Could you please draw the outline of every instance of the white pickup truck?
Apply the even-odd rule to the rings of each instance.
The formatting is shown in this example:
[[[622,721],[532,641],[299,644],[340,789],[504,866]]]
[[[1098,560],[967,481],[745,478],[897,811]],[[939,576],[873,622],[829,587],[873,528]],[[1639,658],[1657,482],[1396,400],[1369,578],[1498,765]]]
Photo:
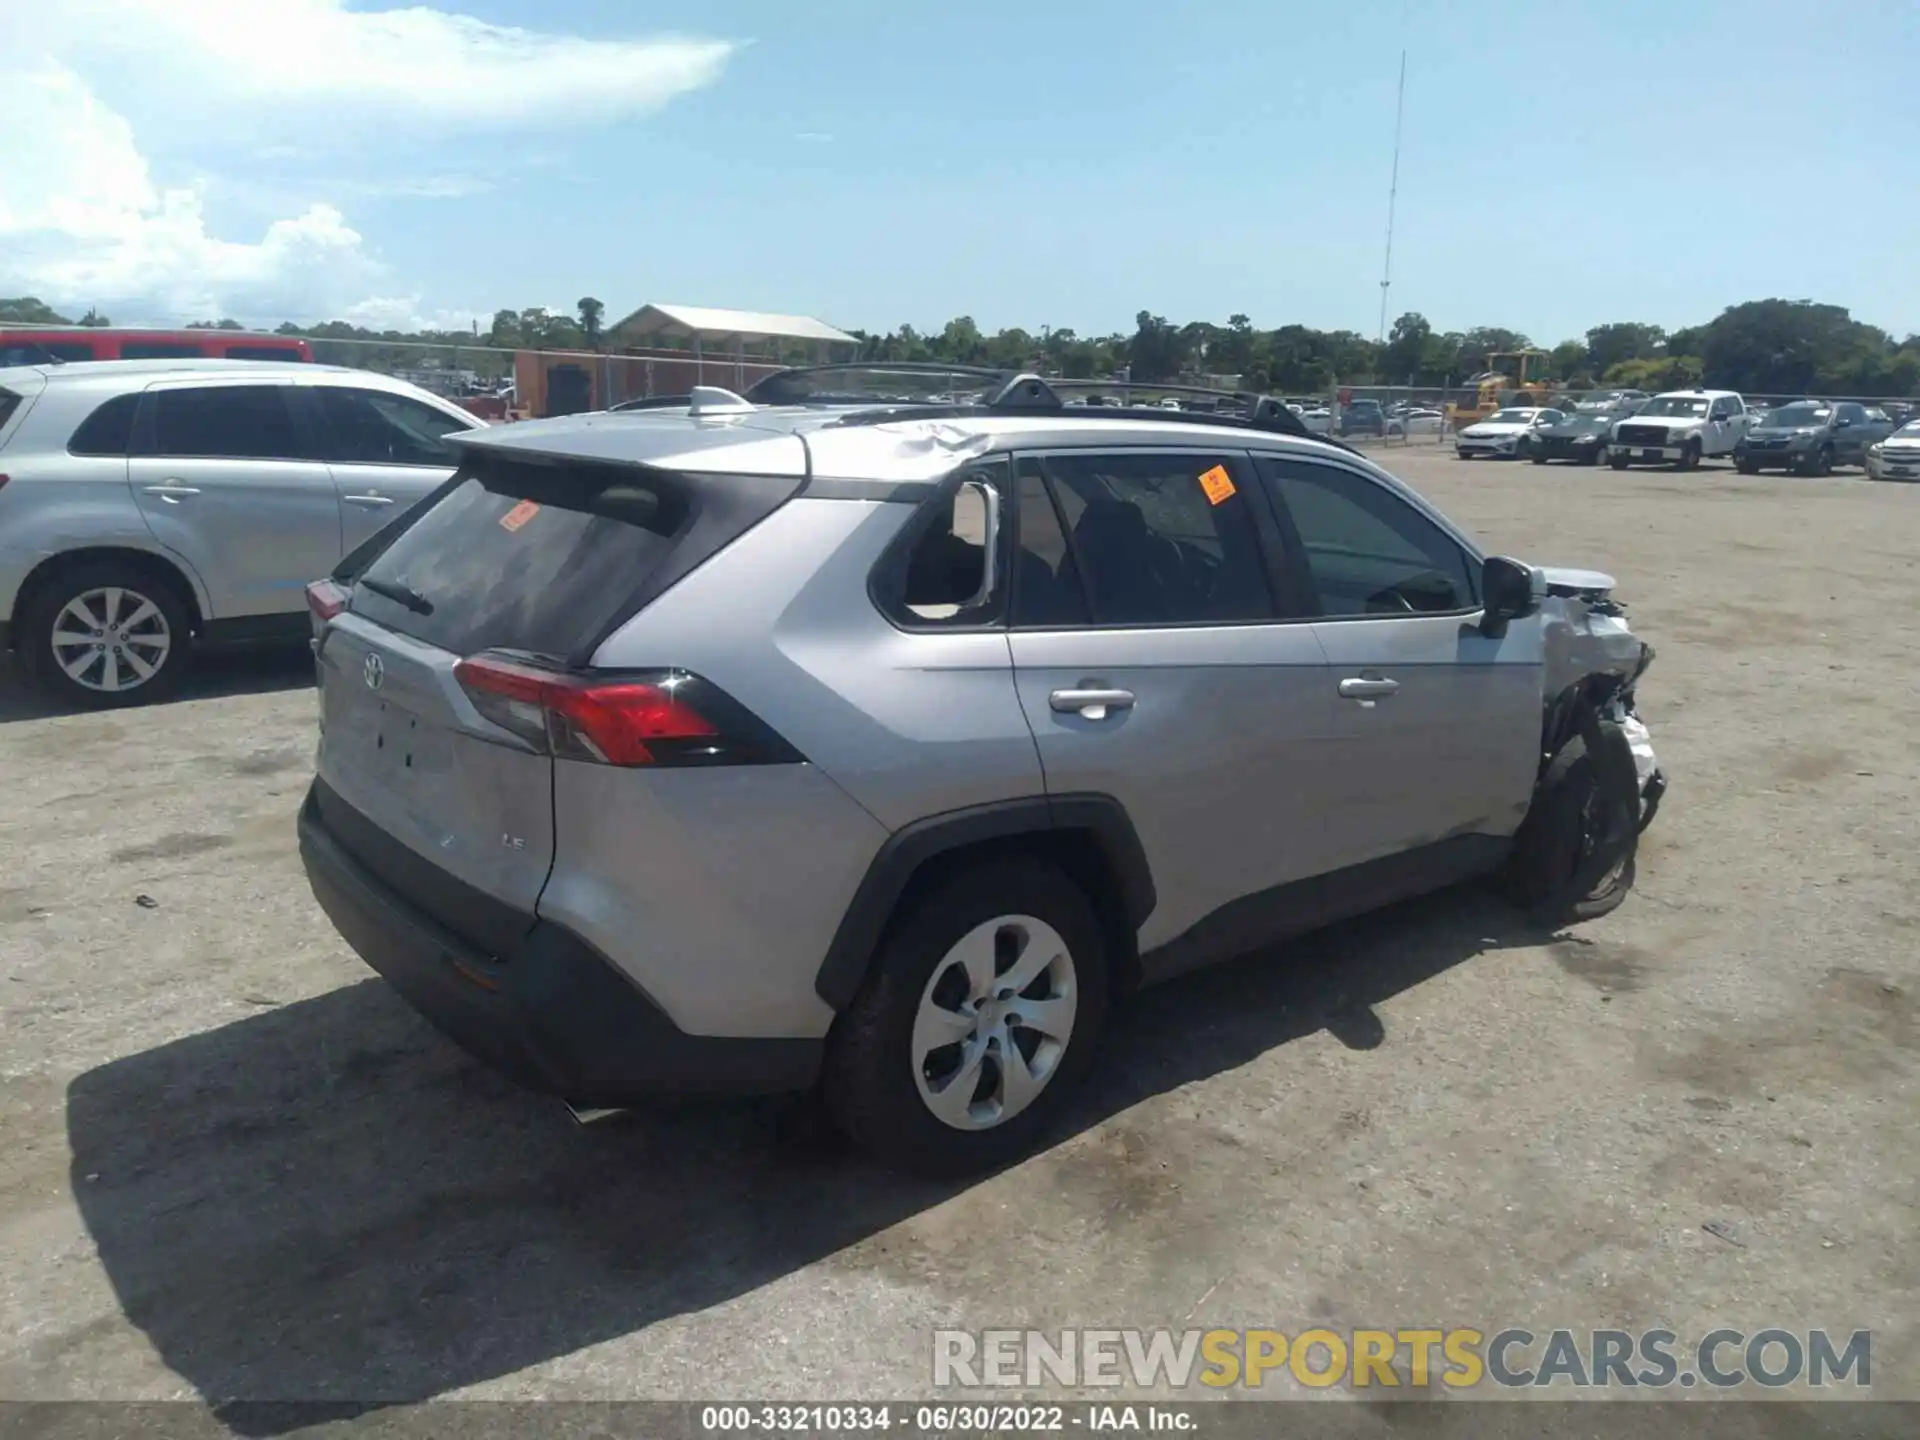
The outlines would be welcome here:
[[[1703,458],[1731,456],[1750,423],[1743,397],[1733,392],[1698,389],[1657,394],[1634,414],[1613,424],[1606,449],[1611,467],[1623,471],[1634,463],[1667,463],[1682,469],[1696,469]]]

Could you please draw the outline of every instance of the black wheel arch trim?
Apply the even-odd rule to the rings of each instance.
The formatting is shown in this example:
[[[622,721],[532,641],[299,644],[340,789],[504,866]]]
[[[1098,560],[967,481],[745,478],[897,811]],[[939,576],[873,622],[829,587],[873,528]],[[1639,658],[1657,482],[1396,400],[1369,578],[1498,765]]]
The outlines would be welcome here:
[[[1087,833],[1117,877],[1127,922],[1137,931],[1158,904],[1150,866],[1130,816],[1117,798],[1101,793],[1072,793],[997,801],[925,817],[894,832],[876,852],[841,921],[816,976],[815,991],[837,1014],[846,1010],[855,997],[896,908],[917,871],[942,855],[987,841],[1078,831]]]

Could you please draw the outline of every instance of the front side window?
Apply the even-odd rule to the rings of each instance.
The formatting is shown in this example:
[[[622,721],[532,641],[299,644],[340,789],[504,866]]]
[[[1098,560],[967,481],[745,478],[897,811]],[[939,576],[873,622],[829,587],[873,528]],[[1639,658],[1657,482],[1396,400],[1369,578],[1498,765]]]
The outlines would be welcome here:
[[[1323,616],[1333,617],[1463,612],[1478,605],[1472,562],[1466,551],[1434,522],[1384,486],[1348,470],[1306,461],[1268,457],[1261,461],[1268,485],[1298,534]]]
[[[1274,618],[1275,608],[1247,499],[1241,488],[1246,480],[1242,463],[1222,452],[1116,452],[1051,454],[1027,461],[1046,482],[1064,542],[1062,560],[1053,567],[1057,586],[1078,578],[1093,624],[1143,626],[1256,621]]]
[[[152,446],[145,453],[166,457],[300,459],[305,457],[282,387],[267,385],[243,386],[202,386],[154,392]]]
[[[459,419],[407,397],[382,392],[323,385],[316,389],[327,435],[329,458],[343,462],[452,467],[459,462],[458,452],[444,437],[471,428]]]

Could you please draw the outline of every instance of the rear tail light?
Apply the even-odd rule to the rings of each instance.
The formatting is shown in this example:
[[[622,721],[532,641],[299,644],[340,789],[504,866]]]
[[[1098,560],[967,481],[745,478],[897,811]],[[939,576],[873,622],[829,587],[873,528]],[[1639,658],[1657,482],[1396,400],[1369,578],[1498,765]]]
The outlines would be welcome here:
[[[313,617],[321,621],[330,620],[346,610],[350,597],[350,591],[330,580],[323,579],[309,584],[305,589],[308,607]]]
[[[798,763],[803,757],[754,715],[711,683],[684,671],[561,673],[485,654],[458,661],[453,673],[480,715],[557,758],[623,767],[655,767]]]

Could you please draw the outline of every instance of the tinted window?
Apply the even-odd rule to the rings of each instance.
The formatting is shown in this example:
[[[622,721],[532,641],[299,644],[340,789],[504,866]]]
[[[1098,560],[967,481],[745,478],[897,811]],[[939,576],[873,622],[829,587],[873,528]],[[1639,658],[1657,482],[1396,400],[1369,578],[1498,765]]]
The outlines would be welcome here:
[[[678,492],[627,467],[579,465],[560,468],[500,463],[455,485],[368,564],[353,592],[352,609],[377,623],[462,655],[500,647],[562,658],[590,641],[672,551],[687,524],[689,509]],[[393,596],[418,596],[412,608]]]
[[[207,386],[154,392],[153,447],[149,453],[160,456],[290,459],[302,458],[303,452],[287,405],[283,386],[256,385],[248,386]]]
[[[0,390],[0,431],[4,431],[5,427],[20,404],[21,397],[10,391]]]
[[[120,348],[120,358],[129,360],[144,359],[192,358],[202,356],[205,352],[199,345],[175,342],[156,342],[122,341]]]
[[[1259,620],[1275,614],[1260,552],[1234,459],[1221,453],[1107,453],[1046,456],[1039,461],[1058,509],[1095,623],[1140,625]]]
[[[1837,418],[1855,424],[1865,423],[1866,413],[1863,407],[1857,404],[1843,404],[1838,407]]]
[[[1017,481],[1018,547],[1013,578],[1013,616],[1016,626],[1061,627],[1087,624],[1089,617],[1084,591],[1069,548],[1059,513],[1045,484],[1038,460],[1023,459]]]
[[[1432,521],[1381,485],[1349,471],[1302,461],[1262,460],[1271,485],[1293,523],[1306,554],[1323,615],[1345,616],[1467,610],[1478,602],[1468,554]]]
[[[136,393],[121,395],[109,400],[94,410],[76,429],[67,447],[71,454],[85,456],[124,456],[130,451],[134,419],[141,396]]]
[[[48,341],[44,342],[17,340],[0,345],[0,368],[17,365],[44,365],[54,361],[70,363],[95,359],[92,345],[82,342]]]
[[[223,353],[226,358],[250,360],[260,360],[286,362],[301,362],[305,357],[297,348],[286,346],[254,345],[231,345]]]
[[[457,418],[407,397],[382,392],[324,386],[316,388],[326,429],[328,458],[363,463],[454,467],[458,462],[457,450],[442,437],[471,427]]]
[[[1003,497],[1006,492],[1006,462],[996,461],[967,468],[957,489],[916,514],[903,540],[905,548],[890,556],[878,583],[897,619],[913,624],[977,625],[998,620],[1005,584],[986,587],[987,492]]]

